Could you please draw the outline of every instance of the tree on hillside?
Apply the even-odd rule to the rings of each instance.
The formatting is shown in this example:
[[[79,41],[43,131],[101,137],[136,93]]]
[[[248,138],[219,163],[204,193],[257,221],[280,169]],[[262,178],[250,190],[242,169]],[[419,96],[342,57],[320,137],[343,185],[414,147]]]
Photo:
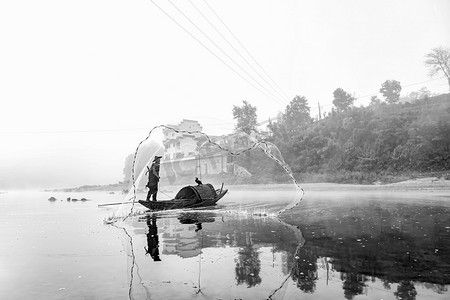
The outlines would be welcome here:
[[[356,99],[347,92],[345,91],[341,88],[337,88],[333,93],[334,97],[333,104],[339,112],[340,111],[345,111],[349,109],[353,104]]]
[[[426,87],[422,87],[422,88],[416,91],[413,91],[408,94],[407,97],[412,100],[426,99],[433,95],[432,94]]]
[[[283,115],[283,121],[285,124],[286,128],[289,133],[296,133],[300,131],[303,126],[311,122],[310,109],[308,102],[306,98],[302,96],[295,96],[293,100],[287,105],[285,112]]]
[[[370,100],[370,105],[377,105],[381,104],[381,100],[376,96],[372,96]]]
[[[257,108],[253,106],[245,100],[243,100],[243,106],[234,106],[232,111],[233,115],[233,118],[237,120],[237,124],[236,124],[235,128],[241,130],[249,135],[252,131],[256,131],[257,119],[257,113],[256,115]]]
[[[450,48],[439,47],[432,49],[431,53],[426,54],[426,58],[425,63],[429,68],[431,77],[441,72],[443,72],[448,82],[450,91]]]
[[[400,82],[399,82],[395,80],[387,80],[381,85],[380,92],[382,93],[385,98],[386,102],[390,103],[391,104],[398,102],[400,98],[400,93],[402,88]]]

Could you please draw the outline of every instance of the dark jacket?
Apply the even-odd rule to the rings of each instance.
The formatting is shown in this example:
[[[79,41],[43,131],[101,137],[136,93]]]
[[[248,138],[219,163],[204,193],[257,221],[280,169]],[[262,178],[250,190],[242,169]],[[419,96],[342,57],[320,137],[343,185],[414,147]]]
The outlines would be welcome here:
[[[159,178],[160,164],[155,162],[154,162],[149,169],[147,166],[148,171],[147,169],[146,175],[148,172],[148,183],[147,185],[148,187],[153,186],[157,186],[160,176]]]

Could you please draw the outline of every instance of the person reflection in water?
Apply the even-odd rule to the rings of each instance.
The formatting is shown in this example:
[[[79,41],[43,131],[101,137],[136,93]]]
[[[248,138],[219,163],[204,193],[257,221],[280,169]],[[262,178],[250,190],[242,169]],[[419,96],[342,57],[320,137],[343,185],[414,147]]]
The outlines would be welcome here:
[[[147,224],[149,228],[149,232],[147,234],[147,242],[148,248],[144,248],[146,252],[146,256],[148,253],[152,257],[154,261],[161,261],[160,257],[159,256],[159,242],[157,229],[156,220],[156,216],[148,216],[147,220]]]
[[[151,201],[157,201],[158,183],[160,179],[159,173],[160,169],[160,160],[162,156],[155,156],[152,164],[150,168],[147,165],[147,170],[145,174],[146,176],[148,173],[148,182],[146,186],[149,189],[146,200],[150,202],[150,199],[153,195],[153,200]]]

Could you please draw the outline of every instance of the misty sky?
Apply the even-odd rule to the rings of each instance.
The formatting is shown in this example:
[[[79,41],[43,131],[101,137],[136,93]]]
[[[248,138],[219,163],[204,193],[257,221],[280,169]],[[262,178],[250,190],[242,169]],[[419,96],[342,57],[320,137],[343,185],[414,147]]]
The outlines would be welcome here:
[[[228,134],[233,130],[232,106],[241,104],[244,99],[257,107],[260,121],[273,117],[286,106],[295,95],[305,96],[309,101],[313,118],[317,114],[319,102],[323,112],[332,109],[332,92],[339,86],[359,98],[354,105],[368,105],[371,95],[377,93],[382,82],[390,78],[401,82],[404,94],[426,86],[431,92],[442,93],[449,91],[445,79],[430,78],[424,63],[424,55],[437,46],[450,47],[450,0],[350,1],[253,0],[207,1],[209,5],[279,87],[274,85],[252,61],[203,0],[182,1],[178,0],[139,0],[39,1],[0,1],[0,97],[2,113],[0,119],[0,186],[42,188],[114,183],[122,179],[122,170],[125,157],[132,152],[152,127],[161,124],[178,124],[183,118],[198,120],[208,134]],[[260,73],[255,73],[205,20],[196,8],[207,17]],[[176,24],[169,15],[194,36],[197,41]],[[195,23],[205,35],[199,32],[189,20]],[[185,19],[177,8],[190,18]],[[214,47],[219,45],[223,52]]]

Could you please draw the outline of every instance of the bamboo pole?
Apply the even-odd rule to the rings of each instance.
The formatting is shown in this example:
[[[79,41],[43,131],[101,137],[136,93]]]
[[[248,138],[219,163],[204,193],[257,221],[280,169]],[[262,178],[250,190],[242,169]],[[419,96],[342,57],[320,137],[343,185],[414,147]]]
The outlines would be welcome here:
[[[120,205],[121,204],[131,204],[134,202],[121,202],[117,203],[112,203],[102,204],[98,204],[99,207],[104,206]]]

